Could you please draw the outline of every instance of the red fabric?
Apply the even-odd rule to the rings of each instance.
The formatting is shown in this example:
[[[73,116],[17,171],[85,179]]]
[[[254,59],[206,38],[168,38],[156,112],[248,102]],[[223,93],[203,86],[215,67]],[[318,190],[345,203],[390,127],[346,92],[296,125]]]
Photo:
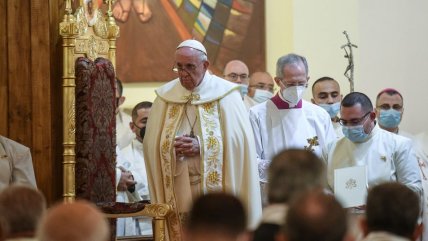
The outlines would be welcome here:
[[[279,91],[275,96],[271,98],[271,101],[275,104],[278,109],[297,109],[302,108],[302,100],[299,101],[296,106],[292,107],[290,107],[290,106],[287,102],[283,101],[279,95]]]
[[[115,116],[115,75],[113,67],[109,60],[101,58],[96,59],[94,62],[86,58],[81,57],[76,60],[75,70],[76,76],[76,91],[75,95],[76,123],[76,197],[83,198],[95,203],[104,202],[114,202],[116,197],[115,172],[115,156],[116,136],[115,129],[116,125]]]

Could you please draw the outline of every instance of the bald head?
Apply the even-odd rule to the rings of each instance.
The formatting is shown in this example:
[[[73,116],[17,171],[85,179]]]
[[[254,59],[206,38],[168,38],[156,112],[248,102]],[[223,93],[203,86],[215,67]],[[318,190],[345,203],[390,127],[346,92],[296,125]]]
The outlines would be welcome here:
[[[243,62],[239,60],[231,60],[231,61],[227,63],[224,69],[224,78],[232,82],[240,84],[246,84],[248,85],[249,70],[246,64]]]
[[[109,228],[106,220],[101,212],[92,204],[86,201],[81,200],[73,203],[62,203],[51,208],[41,222],[38,232],[38,239],[45,241],[105,241],[109,240]]]

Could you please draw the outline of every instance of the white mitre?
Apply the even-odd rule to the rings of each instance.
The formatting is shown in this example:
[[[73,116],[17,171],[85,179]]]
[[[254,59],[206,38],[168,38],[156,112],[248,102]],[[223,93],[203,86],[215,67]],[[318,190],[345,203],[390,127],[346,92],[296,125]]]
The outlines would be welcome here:
[[[189,47],[197,50],[203,52],[206,56],[207,54],[207,52],[204,46],[198,41],[193,39],[189,39],[184,41],[178,45],[177,49],[184,47]]]

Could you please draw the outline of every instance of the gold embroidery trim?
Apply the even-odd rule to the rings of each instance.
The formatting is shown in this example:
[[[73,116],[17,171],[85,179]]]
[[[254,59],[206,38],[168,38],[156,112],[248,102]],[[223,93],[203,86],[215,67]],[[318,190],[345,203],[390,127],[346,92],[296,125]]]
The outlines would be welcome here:
[[[203,161],[203,168],[202,173],[204,173],[203,180],[203,191],[206,192],[219,191],[223,190],[223,147],[221,127],[220,125],[219,110],[218,106],[216,102],[211,102],[200,105],[199,109],[201,118],[201,127],[204,150]]]
[[[167,203],[172,206],[173,210],[168,220],[170,236],[172,240],[181,240],[181,227],[180,220],[174,194],[173,176],[173,172],[174,168],[172,162],[173,158],[175,158],[175,155],[173,155],[173,141],[175,137],[175,132],[178,127],[180,123],[180,118],[183,108],[183,106],[176,104],[169,104],[167,108],[167,117],[164,128],[161,135],[160,152],[162,171],[162,178],[165,184],[165,188],[164,192]]]

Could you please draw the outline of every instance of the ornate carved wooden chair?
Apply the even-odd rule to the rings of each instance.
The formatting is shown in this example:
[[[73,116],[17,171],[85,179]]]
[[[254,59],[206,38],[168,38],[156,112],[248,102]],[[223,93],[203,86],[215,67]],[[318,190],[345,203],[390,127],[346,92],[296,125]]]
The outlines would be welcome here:
[[[66,13],[59,29],[62,38],[63,58],[63,74],[62,78],[63,86],[63,170],[64,174],[63,187],[64,202],[73,202],[76,197],[88,199],[98,205],[106,214],[106,218],[115,218],[145,216],[152,217],[154,226],[154,241],[164,240],[165,234],[165,220],[171,209],[168,205],[164,204],[135,203],[129,204],[115,202],[116,196],[115,168],[116,164],[115,148],[116,144],[115,131],[115,79],[114,70],[115,62],[116,40],[119,34],[119,29],[112,16],[111,5],[111,0],[107,0],[108,8],[105,16],[97,5],[98,1],[92,0],[91,6],[81,3],[73,14],[71,6],[71,0],[66,0]],[[112,228],[113,235],[116,230]]]

